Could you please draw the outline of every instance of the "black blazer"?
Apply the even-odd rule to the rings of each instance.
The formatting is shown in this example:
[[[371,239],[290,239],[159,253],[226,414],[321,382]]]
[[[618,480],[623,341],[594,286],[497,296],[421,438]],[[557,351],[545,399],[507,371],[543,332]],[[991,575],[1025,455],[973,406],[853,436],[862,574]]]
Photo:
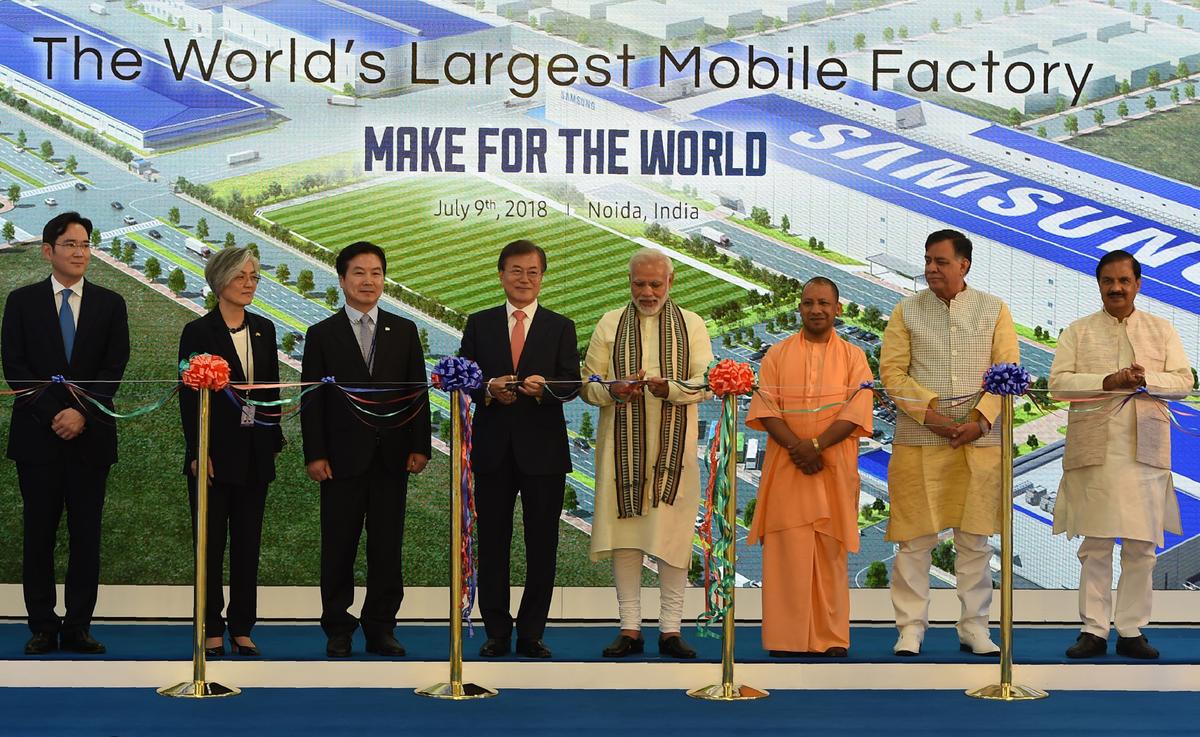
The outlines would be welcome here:
[[[393,417],[379,418],[356,410],[351,400],[337,387],[325,386],[311,393],[301,412],[305,462],[328,459],[335,478],[352,478],[368,472],[377,445],[382,451],[386,468],[393,473],[405,473],[409,453],[431,456],[431,422],[428,395],[422,392],[412,399],[375,406],[374,411],[388,413],[403,410]],[[376,329],[374,364],[374,375],[369,372],[352,325],[344,309],[309,328],[306,336],[302,367],[302,381],[313,383],[331,375],[343,386],[379,387],[390,383],[400,384],[392,391],[358,395],[373,401],[386,401],[422,390],[419,385],[428,381],[423,353],[416,326],[412,321],[379,308]]]
[[[120,295],[88,280],[83,290],[72,357],[68,365],[50,278],[15,290],[8,295],[0,331],[0,356],[6,381],[15,390],[41,384],[57,374],[71,380],[111,409],[119,383],[128,364],[130,349],[126,304]],[[64,386],[52,385],[34,399],[23,398],[13,403],[7,456],[14,461],[28,463],[84,462],[97,465],[111,465],[117,461],[117,437],[115,421],[88,402],[75,400]],[[79,410],[87,418],[84,432],[72,441],[63,441],[49,427],[56,414],[69,406]]]
[[[473,423],[472,469],[483,472],[493,471],[514,460],[522,473],[531,475],[569,473],[572,469],[562,403],[575,397],[580,387],[579,359],[575,326],[571,320],[540,305],[532,319],[518,366],[512,366],[506,306],[502,305],[469,315],[464,329],[459,354],[478,363],[483,373],[485,387],[472,393],[476,406]],[[520,394],[512,405],[485,401],[486,381],[496,377],[513,374],[521,378],[536,374],[556,383],[549,387],[555,396],[545,391],[541,400]]]
[[[213,463],[214,480],[234,484],[245,483],[252,466],[260,483],[271,482],[275,477],[274,455],[283,448],[283,435],[277,418],[258,416],[258,420],[270,424],[241,427],[241,407],[222,391],[211,396],[210,408],[209,456]],[[180,337],[179,358],[182,362],[193,355],[207,353],[225,358],[230,365],[231,383],[245,383],[246,375],[235,348],[234,340],[250,340],[255,383],[279,383],[279,371],[275,327],[267,318],[246,311],[246,331],[231,335],[219,310],[215,310],[186,324]],[[190,463],[197,458],[199,437],[197,419],[199,393],[182,385],[179,406],[186,447],[183,472],[190,475]],[[248,397],[257,401],[273,401],[281,398],[278,388],[249,391]],[[281,408],[262,408],[269,412],[277,412]]]

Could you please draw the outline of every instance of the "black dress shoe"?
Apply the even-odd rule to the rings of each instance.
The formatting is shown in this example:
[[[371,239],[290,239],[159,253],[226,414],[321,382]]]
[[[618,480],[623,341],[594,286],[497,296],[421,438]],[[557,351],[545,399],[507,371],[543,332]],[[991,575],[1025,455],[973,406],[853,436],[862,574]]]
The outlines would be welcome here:
[[[232,644],[232,648],[237,655],[249,657],[257,657],[261,656],[261,652],[256,645],[240,645],[235,640]]]
[[[1075,659],[1080,659],[1097,657],[1105,655],[1107,651],[1107,640],[1093,634],[1085,632],[1081,632],[1074,645],[1067,649],[1066,656]]]
[[[644,652],[644,637],[633,638],[625,635],[618,635],[616,639],[605,648],[602,653],[603,657],[610,658],[621,658],[636,654],[640,654]]]
[[[660,656],[682,659],[691,659],[696,657],[696,652],[683,639],[680,635],[675,634],[665,637],[660,636],[658,644]]]
[[[63,632],[60,636],[60,648],[65,651],[84,654],[102,654],[106,652],[105,646],[93,638],[88,630],[84,629],[71,632]]]
[[[331,658],[343,658],[350,657],[352,637],[349,633],[342,635],[335,635],[328,638],[326,650],[327,656]]]
[[[545,645],[541,639],[529,640],[518,639],[516,647],[517,654],[524,657],[543,659],[547,659],[552,657],[552,653]]]
[[[510,653],[511,647],[510,640],[506,639],[488,638],[479,651],[480,656],[490,658],[495,658],[504,656]]]
[[[206,657],[217,657],[224,656],[226,652],[223,642],[221,645],[213,647],[205,647],[205,653]]]
[[[391,633],[382,636],[369,639],[366,648],[367,652],[383,656],[398,657],[402,657],[406,655],[406,650],[396,639]]]
[[[848,649],[844,647],[836,646],[826,649],[822,654],[823,656],[829,658],[843,658],[848,657]]]
[[[768,650],[769,657],[776,658],[793,658],[806,657],[810,655],[810,653],[799,651],[775,650]]]
[[[1159,651],[1148,643],[1147,639],[1143,634],[1136,637],[1119,637],[1116,647],[1116,653],[1121,656],[1138,659],[1150,660],[1159,658]]]
[[[26,644],[24,649],[25,655],[43,655],[58,650],[58,639],[56,634],[40,632],[33,634]]]

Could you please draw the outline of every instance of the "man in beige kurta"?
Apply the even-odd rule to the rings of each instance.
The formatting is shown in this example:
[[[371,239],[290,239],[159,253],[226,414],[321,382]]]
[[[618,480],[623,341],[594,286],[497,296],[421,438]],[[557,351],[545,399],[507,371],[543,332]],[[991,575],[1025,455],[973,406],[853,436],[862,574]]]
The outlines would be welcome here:
[[[817,655],[846,657],[850,632],[848,553],[859,550],[858,505],[860,490],[857,438],[872,434],[872,375],[863,350],[840,338],[832,326],[841,309],[836,284],[819,276],[805,284],[800,302],[803,330],[773,346],[764,357],[759,376],[759,390],[752,399],[745,426],[769,432],[762,478],[747,542],[761,541],[763,554],[762,641],[771,656]]]
[[[879,377],[899,410],[888,477],[891,512],[886,539],[900,543],[893,568],[891,591],[899,636],[893,651],[898,655],[918,655],[927,629],[931,554],[943,530],[951,528],[956,556],[955,573],[961,611],[957,627],[961,649],[980,655],[997,655],[1000,649],[989,639],[988,622],[992,590],[988,536],[999,529],[999,425],[993,426],[1000,409],[1000,397],[985,394],[977,400],[963,399],[979,391],[984,373],[992,364],[1019,361],[1019,347],[1008,307],[998,297],[973,289],[965,283],[972,251],[971,240],[957,231],[943,229],[926,238],[925,277],[930,288],[902,300],[893,311],[884,334]]]
[[[1163,530],[1181,533],[1180,513],[1170,466],[1170,423],[1165,406],[1149,397],[1126,398],[1141,387],[1158,396],[1184,396],[1192,386],[1192,375],[1179,335],[1168,321],[1133,308],[1140,283],[1140,265],[1129,252],[1113,251],[1101,258],[1096,272],[1104,309],[1073,322],[1060,337],[1048,384],[1056,399],[1092,400],[1077,402],[1069,416],[1063,473],[1054,510],[1054,532],[1085,536],[1077,554],[1081,562],[1079,593],[1081,635],[1065,654],[1076,659],[1105,655],[1110,624],[1113,620],[1112,561],[1115,538],[1121,538],[1121,573],[1116,596],[1115,622],[1118,633],[1117,654],[1150,660],[1159,657],[1140,630],[1150,621],[1155,548],[1164,544]]]
[[[702,317],[677,307],[668,297],[674,276],[671,261],[662,252],[646,249],[635,253],[630,263],[631,304],[603,315],[593,332],[582,371],[584,401],[600,408],[595,459],[595,506],[590,551],[592,560],[612,558],[622,632],[604,652],[605,657],[622,657],[642,651],[640,593],[643,554],[657,558],[660,582],[659,650],[664,656],[694,657],[694,652],[681,638],[683,595],[691,553],[695,518],[699,503],[699,472],[697,456],[697,407],[691,406],[705,399],[704,376],[712,358],[711,343]],[[586,381],[593,374],[606,382],[626,380],[612,385]],[[670,361],[663,361],[663,346],[669,346]]]

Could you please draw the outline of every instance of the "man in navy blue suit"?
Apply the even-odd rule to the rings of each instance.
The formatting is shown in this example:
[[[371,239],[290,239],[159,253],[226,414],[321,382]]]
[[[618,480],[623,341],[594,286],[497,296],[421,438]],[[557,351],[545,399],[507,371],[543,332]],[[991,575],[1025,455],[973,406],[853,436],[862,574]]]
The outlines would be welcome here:
[[[518,655],[548,659],[552,654],[542,641],[554,585],[559,527],[567,473],[572,469],[562,403],[576,396],[579,386],[579,361],[575,326],[571,320],[537,304],[547,264],[545,251],[528,240],[518,240],[504,246],[498,260],[499,280],[507,298],[505,304],[469,315],[464,331],[459,355],[477,361],[488,384],[474,393],[473,447],[471,461],[475,476],[479,542],[479,597],[487,638],[479,653],[486,658],[509,654],[514,621],[510,613],[510,554],[516,496],[521,495],[527,567],[525,588],[515,623]]]
[[[108,472],[117,459],[117,436],[114,421],[90,404],[75,397],[63,384],[56,383],[13,403],[7,456],[16,462],[23,507],[24,534],[22,583],[32,638],[26,643],[25,654],[40,655],[61,648],[75,653],[100,654],[106,649],[89,634],[98,591],[102,515]],[[120,295],[83,278],[90,261],[91,221],[74,212],[65,212],[48,221],[43,232],[42,254],[52,269],[48,278],[9,293],[0,328],[0,357],[6,382],[16,390],[42,385],[54,376],[63,376],[110,408],[130,356],[126,303]],[[57,531],[65,507],[69,534],[69,557],[65,586],[66,618],[57,616],[53,552]]]

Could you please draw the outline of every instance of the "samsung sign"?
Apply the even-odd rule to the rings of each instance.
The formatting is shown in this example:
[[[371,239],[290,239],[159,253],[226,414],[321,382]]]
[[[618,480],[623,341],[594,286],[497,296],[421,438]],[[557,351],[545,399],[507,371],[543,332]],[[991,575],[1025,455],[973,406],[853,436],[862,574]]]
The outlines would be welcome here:
[[[1200,315],[1200,240],[1197,236],[1075,194],[941,151],[919,143],[774,94],[726,103],[696,112],[697,116],[724,128],[767,130],[770,157],[785,164],[1050,261],[1093,275],[1096,263],[1104,252],[1125,248],[1143,264],[1143,291],[1146,295]]]

